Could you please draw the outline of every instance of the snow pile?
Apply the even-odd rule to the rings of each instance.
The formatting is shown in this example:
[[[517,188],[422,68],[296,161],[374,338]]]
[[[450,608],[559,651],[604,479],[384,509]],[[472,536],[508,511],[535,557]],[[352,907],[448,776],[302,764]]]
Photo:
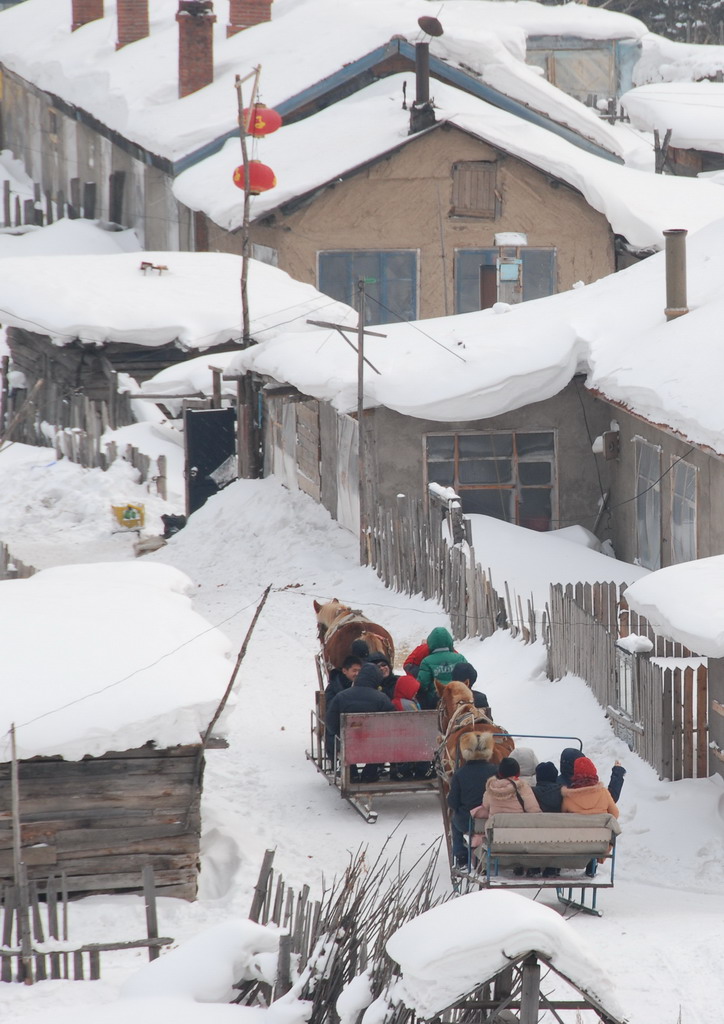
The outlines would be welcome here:
[[[518,958],[529,952],[537,952],[574,983],[576,987],[615,1018],[622,1019],[623,1014],[612,994],[614,983],[601,966],[598,957],[557,913],[522,896],[508,892],[479,891],[433,908],[401,927],[387,942],[387,952],[401,967],[403,974],[396,994],[421,1017],[428,1018],[441,1012]]]
[[[671,145],[678,148],[697,149],[713,152],[724,153],[724,136],[721,129],[722,117],[724,113],[724,84],[708,81],[644,85],[630,91],[623,96],[621,102],[635,127],[649,131],[658,130],[662,139],[666,131],[671,130]]]
[[[416,324],[394,323],[379,328],[387,337],[367,339],[364,352],[381,373],[364,376],[365,406],[381,405],[406,415],[443,422],[456,422],[490,418],[551,397],[563,389],[577,372],[587,372],[587,385],[653,422],[668,425],[689,440],[724,453],[719,382],[724,376],[724,352],[718,338],[724,311],[720,269],[724,256],[724,221],[719,221],[688,239],[689,314],[668,323],[665,318],[665,259],[662,253],[590,285],[512,307],[507,316],[498,316],[491,310],[429,320]],[[233,362],[292,384],[305,394],[332,403],[340,412],[351,412],[356,408],[357,362],[355,353],[331,331],[317,331],[304,336],[282,337],[239,354]],[[697,357],[682,361],[683,350]]]
[[[4,629],[3,661],[5,677],[13,683],[4,692],[0,713],[3,760],[8,760],[8,729],[16,724],[18,757],[61,755],[68,759],[139,747],[150,741],[161,747],[198,742],[223,695],[230,672],[228,640],[190,607],[191,580],[176,569],[148,562],[86,564],[49,568],[27,579],[0,582],[0,617]]]
[[[447,0],[442,14],[437,3],[408,0],[276,0],[270,21],[226,38],[226,19],[219,10],[214,30],[214,83],[183,99],[178,98],[178,49],[177,0],[153,0],[149,37],[115,51],[117,32],[114,6],[107,2],[104,17],[72,33],[69,5],[53,0],[27,0],[1,15],[0,62],[38,87],[92,114],[99,121],[155,154],[174,161],[235,129],[237,122],[237,98],[233,76],[263,64],[262,97],[269,106],[277,106],[398,36],[415,43],[420,36],[417,20],[421,14],[441,15],[445,35],[431,41],[431,55],[482,78],[528,106],[617,151],[616,134],[583,105],[552,86],[524,64],[526,34],[572,34],[595,38],[640,38],[646,30],[638,20],[583,5],[548,6],[529,2],[511,3]]]
[[[724,554],[667,567],[651,573],[628,588],[626,594],[627,601],[634,611],[646,617],[658,634],[684,645],[697,654],[717,658],[724,657],[724,623],[721,610],[724,605]]]
[[[615,233],[623,236],[635,247],[662,247],[662,231],[673,224],[695,230],[724,215],[724,190],[714,183],[660,175],[619,165],[588,152],[545,129],[453,87],[434,80],[430,87],[438,122],[452,124],[575,187],[593,208],[606,217]],[[305,195],[367,163],[407,145],[414,145],[419,135],[409,136],[408,114],[401,108],[403,83],[410,77],[402,74],[385,78],[301,121],[285,126],[264,141],[264,161],[274,168],[279,184],[273,189],[251,199],[251,218],[256,221],[293,198]],[[231,175],[239,161],[238,142],[232,139],[217,153],[179,175],[173,186],[177,199],[192,210],[200,210],[227,231],[241,226],[242,207]],[[328,139],[335,138],[335,146],[329,147]]]
[[[7,232],[0,233],[0,258],[17,257],[94,254],[99,255],[110,255],[122,252],[138,252],[142,248],[132,228],[119,231],[106,229],[100,222],[81,219],[70,220],[65,218],[45,227],[26,226]]]
[[[49,335],[59,345],[78,339],[89,344],[116,342],[154,347],[175,343],[185,350],[203,350],[241,338],[240,257],[223,253],[143,252],[102,256],[37,256],[30,263],[28,259],[4,259],[0,279],[0,306],[5,324]],[[321,314],[338,322],[356,323],[356,314],[347,306],[319,293],[313,286],[298,282],[282,271],[252,259],[249,268],[248,286],[251,334],[259,339],[273,338],[283,329],[285,333],[308,330],[305,319]],[[45,282],[42,291],[37,289],[37,280]],[[84,281],[83,291],[77,288],[78,280]],[[152,265],[141,270],[141,262]]]
[[[634,69],[633,77],[635,85],[640,86],[661,82],[696,82],[706,78],[712,78],[720,71],[724,70],[724,46],[685,43],[671,40],[665,37],[652,33],[647,33],[642,38],[642,55]]]

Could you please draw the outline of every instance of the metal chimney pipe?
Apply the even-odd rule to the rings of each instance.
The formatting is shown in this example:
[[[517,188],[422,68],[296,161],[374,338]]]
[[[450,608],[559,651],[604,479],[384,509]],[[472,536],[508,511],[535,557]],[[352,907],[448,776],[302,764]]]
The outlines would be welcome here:
[[[688,233],[687,229],[668,229],[663,232],[665,239],[666,265],[666,306],[665,313],[667,322],[688,313],[686,271],[686,237]]]
[[[415,64],[416,74],[416,104],[421,105],[429,102],[429,44],[426,42],[419,42],[415,44],[415,50],[416,60]]]

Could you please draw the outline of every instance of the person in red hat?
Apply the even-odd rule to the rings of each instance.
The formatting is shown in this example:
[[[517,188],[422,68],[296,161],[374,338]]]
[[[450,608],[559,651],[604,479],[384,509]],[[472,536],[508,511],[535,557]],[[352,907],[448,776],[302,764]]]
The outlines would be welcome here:
[[[618,819],[619,809],[606,787],[599,781],[595,764],[588,758],[582,755],[573,762],[573,779],[570,786],[563,786],[561,790],[562,798],[562,811],[584,814],[602,814],[609,813]],[[597,861],[593,858],[586,868],[586,875],[592,877],[596,874]]]

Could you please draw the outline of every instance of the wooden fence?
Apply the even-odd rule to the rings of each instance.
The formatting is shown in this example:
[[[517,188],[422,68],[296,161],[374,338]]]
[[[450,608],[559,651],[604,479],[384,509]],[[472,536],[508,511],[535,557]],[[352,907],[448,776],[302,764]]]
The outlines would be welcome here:
[[[660,636],[646,619],[629,610],[624,595],[625,587],[610,583],[551,587],[550,602],[546,609],[543,632],[548,651],[548,674],[553,680],[571,672],[585,679],[599,702],[605,709],[615,731],[631,748],[656,769],[660,777],[674,779],[709,775],[708,725],[708,684],[706,663],[682,645]],[[617,641],[631,635],[648,638],[653,646],[651,653],[630,653],[617,645]]]

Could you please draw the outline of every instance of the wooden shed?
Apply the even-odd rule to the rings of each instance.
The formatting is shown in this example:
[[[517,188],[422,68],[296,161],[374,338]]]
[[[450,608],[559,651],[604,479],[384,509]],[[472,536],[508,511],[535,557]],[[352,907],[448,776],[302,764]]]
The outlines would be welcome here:
[[[50,876],[64,876],[67,892],[73,895],[142,890],[142,868],[152,865],[158,894],[193,900],[197,892],[201,822],[200,808],[205,754],[200,744],[158,748],[149,743],[144,747],[71,761],[58,757],[38,757],[22,760],[18,764],[22,860],[42,893]],[[0,764],[0,885],[13,883],[13,828],[11,808],[11,763]]]

